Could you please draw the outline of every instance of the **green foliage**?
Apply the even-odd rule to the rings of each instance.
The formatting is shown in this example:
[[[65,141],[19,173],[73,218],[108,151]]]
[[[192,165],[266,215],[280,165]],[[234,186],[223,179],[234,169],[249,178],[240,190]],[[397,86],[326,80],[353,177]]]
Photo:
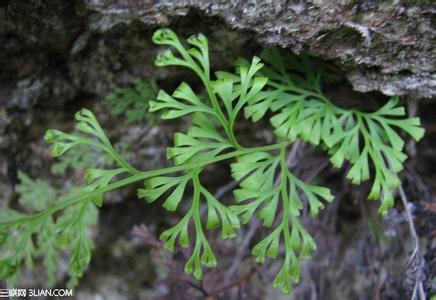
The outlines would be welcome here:
[[[232,145],[214,128],[214,124],[203,114],[197,114],[192,117],[192,126],[188,129],[187,134],[181,133],[176,133],[174,136],[174,147],[169,147],[167,150],[167,159],[173,159],[176,165],[180,165],[189,162],[193,162],[199,160],[203,160],[210,159],[227,149],[232,148]]]
[[[35,259],[41,259],[46,269],[49,286],[55,285],[58,271],[58,264],[62,252],[70,253],[70,277],[69,286],[74,287],[82,273],[89,263],[93,246],[90,229],[97,221],[98,212],[95,205],[90,201],[74,202],[70,200],[76,198],[76,194],[85,194],[80,191],[70,191],[71,196],[60,197],[58,202],[45,210],[30,216],[24,215],[14,210],[1,211],[0,216],[1,220],[0,227],[2,231],[0,262],[0,274],[2,279],[7,279],[11,285],[15,284],[18,278],[18,272],[23,263],[27,268],[32,269]],[[20,176],[24,179],[20,185],[20,192],[23,193],[19,200],[21,204],[31,205],[36,210],[41,203],[47,204],[44,192],[35,194],[28,200],[29,192],[21,188],[25,185],[29,186],[29,178]],[[60,216],[55,219],[53,215],[54,208],[63,207],[68,203],[68,208],[64,210]],[[32,186],[46,187],[46,182],[31,182]],[[55,195],[57,191],[50,187],[50,191]]]
[[[290,293],[290,280],[298,281],[300,273],[298,259],[309,257],[311,253],[316,247],[313,239],[300,222],[298,218],[303,207],[302,197],[307,198],[311,213],[313,217],[317,216],[319,209],[325,207],[320,200],[332,201],[333,197],[327,188],[307,184],[296,177],[289,171],[285,159],[285,151],[283,147],[279,156],[274,156],[265,152],[258,152],[240,157],[236,163],[232,164],[232,174],[235,180],[241,180],[240,188],[234,191],[236,201],[243,204],[234,207],[234,211],[241,215],[244,224],[251,220],[254,212],[258,210],[257,217],[263,221],[263,226],[270,227],[276,223],[274,230],[255,246],[252,251],[258,263],[264,263],[266,256],[276,259],[278,255],[281,237],[283,239],[286,251],[284,263],[274,282],[274,286],[281,288],[284,293]],[[283,204],[283,213],[281,218],[277,210],[279,201]],[[275,183],[276,174],[279,174],[280,182]]]
[[[270,120],[278,137],[291,141],[301,139],[315,145],[320,145],[328,151],[332,164],[339,169],[345,161],[349,162],[351,167],[346,177],[355,185],[371,179],[370,168],[374,169],[372,188],[368,198],[374,200],[381,199],[380,212],[385,213],[393,206],[394,201],[392,192],[400,186],[400,181],[397,173],[402,170],[402,164],[407,157],[403,152],[404,142],[395,130],[396,126],[416,140],[421,139],[424,133],[424,129],[420,127],[420,122],[418,118],[404,118],[405,112],[403,107],[398,106],[398,97],[393,97],[380,109],[371,113],[344,109],[336,106],[322,94],[322,79],[331,75],[322,64],[313,65],[305,56],[298,58],[288,54],[284,56],[276,50],[265,50],[262,56],[268,64],[260,72],[269,78],[268,89],[265,94],[251,100],[245,110],[246,117],[250,117],[255,121],[262,117],[269,108],[274,114]]]
[[[277,50],[271,49],[264,52],[261,59],[255,56],[251,62],[238,60],[235,73],[218,71],[213,77],[210,70],[207,38],[200,34],[187,39],[188,48],[184,46],[175,33],[167,28],[154,33],[153,42],[172,48],[157,57],[156,66],[183,66],[194,71],[204,85],[205,96],[193,90],[187,83],[182,83],[172,94],[160,90],[156,99],[150,102],[150,111],[161,111],[163,120],[190,116],[192,123],[186,133],[178,132],[174,133],[174,146],[167,149],[167,156],[176,166],[141,172],[129,164],[113,147],[92,112],[84,108],[76,114],[76,133],[70,134],[50,129],[44,138],[52,145],[53,156],[58,157],[85,145],[93,147],[107,154],[117,165],[116,169],[89,168],[86,172],[88,185],[37,214],[28,216],[13,212],[0,222],[3,257],[0,263],[0,278],[15,276],[22,261],[32,261],[35,240],[46,247],[67,249],[71,252],[70,269],[73,285],[90,262],[92,243],[87,231],[96,219],[95,206],[102,206],[105,192],[139,181],[144,181],[144,188],[138,189],[138,197],[152,203],[163,197],[163,207],[170,211],[180,210],[183,215],[179,223],[161,233],[160,238],[170,252],[178,245],[191,248],[191,255],[185,266],[185,271],[200,280],[203,275],[203,267],[211,268],[216,266],[217,260],[207,237],[207,230],[220,229],[223,238],[235,238],[239,225],[257,217],[271,231],[253,247],[252,253],[260,264],[268,258],[282,258],[283,264],[273,283],[287,294],[291,289],[291,281],[298,282],[300,275],[299,260],[309,257],[316,247],[315,242],[300,220],[303,203],[307,203],[312,217],[316,217],[325,204],[334,198],[326,187],[311,185],[301,180],[289,170],[286,160],[289,146],[298,139],[320,146],[327,151],[334,166],[341,167],[346,161],[350,167],[346,177],[357,185],[368,179],[373,182],[369,198],[383,200],[379,211],[386,212],[393,204],[393,191],[400,186],[398,175],[406,156],[402,151],[404,142],[396,130],[400,129],[418,141],[424,135],[418,119],[405,117],[404,109],[398,105],[398,98],[394,97],[380,109],[371,113],[337,107],[322,94],[322,82],[336,81],[338,77],[326,66],[320,63],[315,64],[306,56],[283,55]],[[228,206],[220,201],[200,181],[208,165],[233,158],[230,172],[239,185],[234,191],[236,204]],[[258,121],[268,113],[277,138],[276,144],[253,147],[241,146],[234,131],[234,127],[242,112],[247,119]],[[56,267],[57,254],[47,251],[46,264],[48,269]],[[21,251],[11,253],[16,247],[16,238]],[[185,193],[192,189],[192,198]]]
[[[18,178],[20,182],[15,188],[15,191],[20,194],[19,203],[25,207],[27,207],[35,211],[41,211],[45,209],[54,204],[57,197],[57,193],[56,189],[52,187],[49,183],[40,179],[32,180],[28,175],[21,171],[18,171]]]
[[[53,233],[57,234],[57,238],[54,242],[62,249],[68,249],[71,251],[69,265],[69,270],[71,278],[69,284],[70,287],[74,287],[77,283],[78,278],[82,276],[84,271],[90,263],[92,250],[93,246],[93,242],[89,232],[91,227],[96,224],[98,217],[98,211],[91,198],[70,207],[64,211],[63,215],[59,217],[53,229]]]
[[[153,115],[148,112],[149,106],[149,101],[156,98],[158,88],[155,82],[151,80],[147,82],[140,79],[134,81],[132,86],[126,87],[118,87],[106,96],[103,103],[108,107],[114,116],[123,115],[125,118],[125,123],[130,124],[135,122],[147,120],[149,121],[153,119]]]
[[[93,167],[100,167],[108,165],[113,162],[110,156],[109,156],[102,150],[98,148],[91,147],[88,145],[80,145],[75,147],[74,151],[69,151],[60,156],[56,162],[52,164],[51,172],[54,174],[63,174],[69,170],[82,170],[86,168]]]
[[[20,183],[15,190],[20,193],[19,204],[34,210],[35,214],[27,216],[12,210],[2,212],[0,224],[1,240],[0,269],[1,279],[8,279],[12,285],[17,279],[20,267],[24,262],[27,268],[32,268],[34,259],[41,258],[46,267],[49,285],[55,284],[60,252],[70,252],[70,277],[69,286],[74,287],[89,263],[93,246],[90,229],[97,222],[98,214],[96,207],[102,205],[104,189],[108,186],[113,178],[122,173],[138,173],[115,150],[94,116],[90,111],[84,109],[76,114],[77,125],[75,134],[68,134],[55,130],[48,130],[45,136],[46,141],[53,144],[52,150],[53,156],[58,157],[70,149],[92,146],[104,152],[120,165],[118,169],[103,170],[93,168],[87,169],[86,176],[89,184],[85,187],[73,189],[62,196],[46,182],[39,180],[31,180],[24,172],[19,172]]]
[[[194,169],[184,175],[179,177],[155,177],[145,181],[146,189],[138,189],[138,197],[145,198],[148,202],[152,202],[159,198],[165,192],[172,189],[172,191],[165,201],[163,205],[167,210],[172,211],[176,210],[183,197],[184,192],[187,184],[191,182],[193,186],[193,197],[190,209],[186,213],[180,222],[173,227],[165,231],[160,235],[160,239],[165,242],[165,246],[168,250],[173,251],[177,239],[182,247],[190,247],[190,240],[188,232],[190,223],[194,224],[195,232],[194,250],[191,257],[185,265],[185,270],[188,274],[192,274],[197,279],[201,279],[203,274],[202,269],[202,265],[209,268],[215,267],[217,263],[216,258],[208,241],[205,236],[200,212],[202,198],[207,211],[206,225],[205,228],[210,229],[221,227],[222,235],[223,238],[232,238],[236,236],[235,228],[239,228],[239,221],[236,215],[227,207],[218,201],[200,182],[199,174],[202,170]]]

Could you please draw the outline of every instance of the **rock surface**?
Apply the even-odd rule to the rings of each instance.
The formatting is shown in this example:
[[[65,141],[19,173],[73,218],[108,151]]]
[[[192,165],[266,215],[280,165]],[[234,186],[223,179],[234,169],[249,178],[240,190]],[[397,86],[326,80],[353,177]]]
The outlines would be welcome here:
[[[139,18],[143,22],[153,26],[166,24],[175,17],[185,15],[192,9],[199,10],[203,15],[221,17],[225,23],[235,29],[248,32],[258,41],[267,46],[278,45],[297,53],[304,49],[315,55],[328,59],[334,59],[348,71],[348,77],[356,90],[364,92],[378,90],[388,95],[412,94],[417,97],[430,97],[436,95],[435,55],[433,47],[436,40],[434,27],[435,7],[420,1],[415,4],[411,1],[393,1],[379,2],[371,0],[355,1],[351,0],[283,1],[207,1],[203,0],[191,1],[143,1],[89,0],[86,5],[105,16],[115,16],[119,19]]]
[[[262,46],[282,46],[296,53],[305,50],[324,59],[333,60],[347,75],[355,90],[364,92],[371,91],[380,91],[388,95],[408,95],[416,98],[436,96],[436,56],[433,48],[436,38],[434,23],[436,8],[430,1],[390,1],[380,2],[371,0],[299,1],[216,1],[204,0],[166,1],[90,0],[65,2],[32,0],[27,2],[3,1],[0,5],[0,38],[2,45],[0,52],[2,92],[0,92],[0,102],[12,107],[25,108],[33,105],[40,100],[51,105],[67,102],[80,96],[105,94],[110,84],[130,82],[134,77],[150,74],[156,48],[150,43],[150,35],[155,28],[169,26],[189,34],[200,30],[212,36],[212,48],[225,48],[225,51],[239,55],[242,47],[247,40],[255,41]]]

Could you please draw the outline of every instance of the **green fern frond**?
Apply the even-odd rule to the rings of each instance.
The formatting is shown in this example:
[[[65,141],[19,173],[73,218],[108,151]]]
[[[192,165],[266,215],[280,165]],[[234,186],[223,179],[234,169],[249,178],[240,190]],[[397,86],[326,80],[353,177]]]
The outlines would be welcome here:
[[[201,185],[199,177],[200,169],[195,169],[184,175],[177,177],[155,177],[150,179],[145,182],[146,189],[138,189],[138,197],[145,198],[149,202],[153,202],[163,195],[166,191],[172,191],[166,199],[163,205],[167,210],[172,211],[176,210],[183,197],[187,185],[190,181],[193,187],[193,197],[190,208],[180,222],[173,227],[165,231],[160,235],[160,239],[165,242],[165,247],[170,251],[174,251],[176,240],[183,247],[190,247],[190,240],[188,232],[191,222],[194,226],[195,232],[194,247],[192,255],[185,265],[185,270],[188,274],[192,274],[197,279],[201,279],[203,275],[202,266],[211,268],[216,266],[216,259],[211,247],[205,236],[203,228],[203,223],[206,223],[206,228],[210,229],[222,227],[222,238],[232,238],[236,236],[235,228],[239,228],[239,221],[236,215],[229,209],[215,198],[205,187]],[[203,200],[207,209],[207,218],[205,222],[201,221],[201,200]]]
[[[81,170],[92,167],[101,167],[109,165],[113,162],[112,158],[105,152],[101,149],[89,146],[90,145],[79,145],[74,148],[74,151],[68,151],[58,158],[56,162],[52,164],[51,172],[54,174],[65,174],[69,170],[75,170],[73,171]]]
[[[251,249],[258,262],[263,263],[267,258],[280,259],[283,264],[272,283],[286,294],[291,291],[291,281],[298,282],[300,275],[299,261],[310,256],[316,248],[315,242],[299,218],[306,201],[312,217],[316,217],[325,204],[334,200],[328,188],[306,183],[293,174],[286,164],[286,149],[298,139],[326,149],[334,167],[340,167],[346,162],[350,165],[347,176],[355,185],[370,179],[373,187],[368,198],[383,200],[379,211],[386,212],[393,204],[393,192],[401,185],[398,175],[407,156],[403,152],[404,142],[397,130],[401,130],[417,141],[424,135],[417,118],[406,118],[404,109],[398,105],[398,98],[394,97],[384,106],[372,113],[344,109],[333,104],[322,92],[322,84],[340,79],[329,66],[312,60],[307,56],[282,55],[277,49],[265,50],[261,58],[255,57],[250,61],[238,60],[235,73],[218,71],[213,74],[210,69],[208,43],[206,37],[201,34],[188,38],[186,48],[173,31],[163,28],[153,35],[154,43],[172,48],[158,56],[155,62],[157,66],[181,66],[192,70],[200,79],[206,91],[204,95],[193,90],[187,83],[183,83],[171,94],[161,90],[149,107],[150,111],[161,111],[163,119],[192,117],[192,124],[186,132],[175,132],[173,146],[167,149],[167,158],[174,161],[175,166],[154,170],[140,171],[130,164],[115,149],[92,112],[84,108],[76,114],[76,133],[66,133],[56,130],[48,130],[44,138],[52,147],[53,156],[58,157],[84,146],[100,150],[117,164],[109,169],[91,164],[86,171],[88,185],[56,200],[47,185],[38,181],[33,181],[21,173],[22,184],[16,189],[24,196],[19,202],[38,211],[31,216],[14,211],[0,211],[0,279],[15,280],[23,263],[31,267],[35,258],[42,256],[51,283],[55,282],[60,250],[70,253],[70,286],[74,286],[89,264],[93,245],[90,229],[97,221],[97,208],[104,204],[103,198],[105,193],[139,181],[144,182],[144,188],[138,189],[138,196],[150,203],[164,197],[163,207],[169,211],[179,210],[184,215],[176,225],[162,232],[160,238],[168,250],[173,251],[177,245],[191,248],[191,255],[185,265],[185,271],[200,280],[203,276],[203,267],[212,268],[218,264],[205,229],[220,229],[223,238],[234,238],[240,225],[256,217],[271,231]],[[274,144],[254,147],[245,147],[240,144],[234,130],[235,123],[242,110],[247,119],[260,120],[270,111],[270,120],[278,142]],[[217,199],[201,182],[202,174],[208,171],[207,166],[231,159],[231,175],[240,185],[233,191],[236,204],[228,206]],[[126,111],[134,101],[113,106],[116,112]],[[122,92],[118,97],[137,99],[145,97]],[[34,190],[38,199],[29,197]],[[187,193],[192,186],[192,199]],[[49,193],[44,202],[39,199]]]
[[[33,180],[25,173],[21,171],[18,171],[18,178],[20,182],[19,184],[15,186],[15,191],[20,194],[19,203],[25,207],[27,207],[34,211],[41,211],[46,209],[54,204],[57,198],[57,193],[56,189],[47,182],[39,179]]]
[[[260,72],[269,78],[268,84],[269,88],[264,94],[252,99],[245,109],[245,116],[255,121],[261,118],[266,112],[268,107],[274,114],[270,120],[278,137],[286,140],[293,141],[301,139],[315,145],[321,145],[327,149],[332,163],[335,167],[341,167],[345,161],[350,162],[350,169],[346,175],[355,185],[367,180],[372,180],[372,190],[367,198],[376,200],[381,198],[380,212],[386,213],[394,204],[393,193],[401,184],[397,173],[402,170],[404,160],[408,157],[403,152],[404,142],[395,129],[400,129],[408,134],[417,141],[422,138],[424,131],[420,126],[419,118],[406,118],[404,108],[398,106],[398,97],[391,98],[386,105],[372,113],[343,109],[333,104],[322,92],[322,80],[330,76],[324,64],[311,65],[306,56],[298,58],[291,54],[283,55],[277,50],[269,49],[264,52],[262,56],[268,64]]]
[[[245,224],[252,219],[253,213],[257,211],[257,216],[263,221],[263,225],[268,227],[277,224],[270,234],[261,241],[251,250],[259,263],[264,263],[266,257],[277,259],[281,239],[285,246],[285,257],[283,266],[274,281],[274,286],[281,288],[284,293],[290,293],[290,280],[299,281],[299,259],[309,257],[316,247],[313,239],[303,227],[299,220],[300,212],[303,208],[302,198],[307,199],[312,217],[316,217],[319,211],[324,205],[321,200],[331,202],[333,197],[327,188],[309,185],[295,177],[289,170],[286,163],[284,147],[277,157],[264,152],[259,152],[241,157],[237,163],[232,164],[233,175],[236,180],[241,180],[240,188],[234,191],[236,200],[243,203],[232,208],[235,212],[242,215],[242,219]],[[280,201],[284,209],[281,218],[277,210]],[[281,182],[274,182],[277,175]]]
[[[118,87],[116,88],[106,96],[103,103],[110,109],[112,115],[116,116],[120,115],[124,115],[126,124],[147,120],[153,120],[153,115],[148,112],[149,108],[149,102],[157,98],[158,86],[154,80],[146,81],[139,79],[133,80],[133,85],[128,87]]]

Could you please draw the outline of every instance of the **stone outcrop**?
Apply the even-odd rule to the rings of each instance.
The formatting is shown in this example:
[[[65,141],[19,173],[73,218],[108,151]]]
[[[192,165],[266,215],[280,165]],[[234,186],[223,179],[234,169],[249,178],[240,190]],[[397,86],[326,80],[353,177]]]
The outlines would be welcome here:
[[[355,90],[364,92],[371,91],[380,91],[388,95],[398,94],[411,96],[415,98],[432,97],[436,94],[435,55],[433,47],[436,37],[433,23],[436,9],[429,1],[408,1],[380,2],[371,0],[301,1],[247,1],[173,0],[169,1],[97,0],[71,1],[65,2],[32,0],[27,2],[3,1],[0,5],[0,38],[2,46],[0,53],[2,90],[0,94],[0,102],[10,107],[27,108],[40,100],[49,105],[66,102],[80,96],[105,94],[110,84],[130,82],[134,77],[147,75],[151,72],[152,62],[156,49],[150,42],[150,34],[158,27],[169,26],[188,33],[204,31],[212,38],[212,48],[220,49],[220,53],[240,53],[247,48],[246,42],[257,43],[256,47],[263,46],[280,46],[296,53],[305,50],[324,59],[333,61],[344,71]]]

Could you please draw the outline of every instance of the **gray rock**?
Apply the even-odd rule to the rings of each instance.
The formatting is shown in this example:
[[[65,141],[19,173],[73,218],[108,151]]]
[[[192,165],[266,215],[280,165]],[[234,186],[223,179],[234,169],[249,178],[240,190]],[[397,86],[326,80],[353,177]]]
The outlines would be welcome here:
[[[108,18],[109,15],[117,22],[137,18],[149,25],[165,25],[171,20],[187,15],[190,10],[196,10],[207,16],[220,16],[226,24],[239,31],[249,31],[254,39],[266,46],[276,45],[288,48],[296,54],[305,48],[315,55],[327,59],[333,59],[341,65],[356,90],[361,91],[381,91],[388,95],[413,95],[417,97],[431,97],[436,95],[435,69],[436,57],[433,47],[436,37],[432,22],[436,11],[435,7],[426,1],[413,2],[407,1],[378,2],[373,0],[355,1],[350,0],[286,1],[282,0],[276,1],[210,1],[204,0],[163,1],[87,0],[86,5]],[[107,29],[107,24],[100,27]]]
[[[396,94],[413,96],[414,98],[431,97],[436,94],[434,44],[436,37],[432,22],[436,9],[429,1],[402,1],[380,2],[371,0],[263,1],[234,0],[230,1],[190,0],[153,1],[103,0],[78,0],[65,2],[33,0],[22,2],[9,0],[0,5],[0,41],[2,45],[0,52],[0,81],[3,89],[0,93],[0,103],[9,107],[26,108],[37,103],[52,106],[61,106],[66,102],[86,96],[102,96],[115,84],[129,83],[136,77],[167,77],[170,73],[166,70],[153,69],[153,60],[158,50],[150,41],[151,34],[158,27],[169,26],[186,35],[201,31],[208,35],[215,60],[221,68],[230,66],[234,58],[242,54],[253,54],[260,46],[280,46],[298,54],[302,49],[327,60],[333,60],[344,72],[357,91],[380,91],[388,95]]]

